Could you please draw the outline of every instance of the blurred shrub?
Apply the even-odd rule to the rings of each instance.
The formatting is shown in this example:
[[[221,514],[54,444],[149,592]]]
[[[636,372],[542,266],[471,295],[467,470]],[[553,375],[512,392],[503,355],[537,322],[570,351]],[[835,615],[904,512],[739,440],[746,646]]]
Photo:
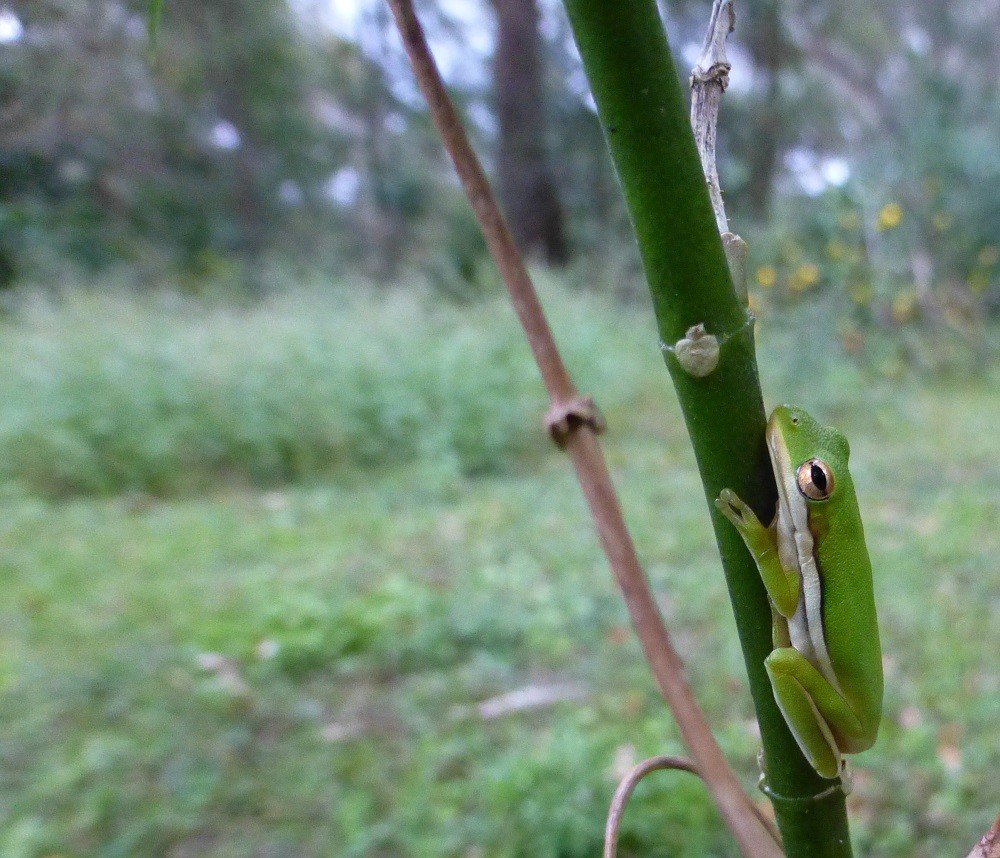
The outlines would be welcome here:
[[[73,289],[57,294],[10,292],[0,327],[0,479],[49,496],[143,492],[162,495],[236,486],[265,486],[353,474],[416,460],[435,462],[435,473],[475,475],[531,468],[550,448],[541,426],[546,396],[512,311],[502,296],[488,296],[458,304],[442,300],[438,288],[301,287],[235,306],[232,291],[204,288],[200,296],[107,287],[100,290]],[[955,373],[979,372],[995,350],[995,331],[986,323],[972,339],[959,331],[891,321],[891,316],[876,314],[870,293],[859,294],[865,263],[827,259],[814,250],[822,232],[798,240],[776,234],[755,243],[750,296],[764,337],[763,367],[781,377],[780,391],[796,390],[796,379],[848,397],[866,386],[862,379],[843,385],[845,374],[896,380],[914,368]],[[649,309],[615,303],[611,295],[569,289],[543,275],[540,280],[556,334],[581,389],[594,392],[615,421],[631,419],[637,397],[666,384]],[[280,277],[263,270],[260,275],[280,285]]]
[[[0,336],[0,476],[48,494],[142,491],[160,494],[202,488],[219,481],[265,485],[420,458],[449,461],[456,472],[470,474],[504,470],[547,446],[540,424],[546,398],[511,309],[497,299],[458,309],[418,293],[338,289],[301,290],[239,309],[164,293],[140,296],[124,291],[108,294],[72,290],[52,299],[33,293],[13,296]],[[620,401],[636,388],[625,356],[600,347],[640,328],[602,307],[602,299],[550,289],[560,329],[573,331],[561,338],[581,383],[606,390]]]
[[[777,312],[800,327],[810,315],[822,317],[822,329],[809,325],[810,338],[839,341],[840,349],[860,364],[870,366],[891,377],[911,370],[937,373],[983,367],[991,355],[991,329],[995,326],[987,311],[999,271],[997,246],[969,230],[960,234],[954,227],[954,217],[948,211],[889,197],[873,208],[864,202],[866,195],[859,187],[830,190],[818,198],[790,199],[770,226],[750,238],[751,258],[748,275],[752,309],[764,318]]]

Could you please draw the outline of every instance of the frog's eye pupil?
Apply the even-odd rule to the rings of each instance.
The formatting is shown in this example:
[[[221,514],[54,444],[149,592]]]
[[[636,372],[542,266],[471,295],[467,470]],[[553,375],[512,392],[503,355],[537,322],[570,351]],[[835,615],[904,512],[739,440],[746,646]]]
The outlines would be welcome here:
[[[818,501],[826,500],[832,495],[834,488],[834,478],[829,466],[823,461],[819,459],[810,459],[798,468],[797,475],[797,484],[800,492],[808,499]]]

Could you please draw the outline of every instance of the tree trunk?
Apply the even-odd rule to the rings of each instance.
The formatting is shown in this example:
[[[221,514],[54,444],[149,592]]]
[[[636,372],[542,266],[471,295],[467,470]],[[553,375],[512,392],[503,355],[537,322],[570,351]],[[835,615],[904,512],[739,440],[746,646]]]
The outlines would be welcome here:
[[[568,252],[561,209],[552,172],[546,156],[546,116],[543,103],[544,83],[536,0],[492,0],[497,17],[497,45],[494,60],[494,88],[499,128],[499,151],[498,166],[499,192],[511,230],[522,252],[530,256],[539,256],[551,264],[562,264],[567,260]]]
[[[778,4],[769,0],[756,5],[750,3],[746,20],[746,41],[754,66],[754,72],[764,79],[764,95],[756,113],[753,141],[749,157],[749,172],[746,195],[750,213],[754,218],[762,220],[768,218],[775,177],[778,171],[786,140],[779,79],[780,74],[791,58],[791,50],[784,35]]]
[[[749,173],[746,190],[746,196],[749,212],[754,219],[762,221],[768,219],[775,176],[778,168],[779,153],[778,128],[779,119],[777,85],[773,70],[768,69],[766,73],[767,81],[765,95],[755,118],[754,143],[749,153],[748,161]]]

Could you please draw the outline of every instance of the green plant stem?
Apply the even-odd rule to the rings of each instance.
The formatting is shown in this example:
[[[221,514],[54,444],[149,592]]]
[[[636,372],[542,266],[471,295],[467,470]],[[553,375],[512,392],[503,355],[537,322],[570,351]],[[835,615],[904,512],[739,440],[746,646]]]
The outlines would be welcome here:
[[[688,117],[684,97],[654,0],[609,3],[605,0],[564,0],[634,226],[663,343],[673,344],[698,322],[724,342],[720,365],[704,379],[689,376],[671,355],[667,361],[694,448],[726,576],[762,737],[766,777],[787,856],[850,856],[844,795],[815,773],[799,751],[775,703],[763,662],[772,649],[770,610],[761,579],[737,532],[714,509],[713,501],[723,487],[733,488],[766,521],[773,516],[777,495],[764,441],[765,417],[751,333],[744,308],[734,293]]]

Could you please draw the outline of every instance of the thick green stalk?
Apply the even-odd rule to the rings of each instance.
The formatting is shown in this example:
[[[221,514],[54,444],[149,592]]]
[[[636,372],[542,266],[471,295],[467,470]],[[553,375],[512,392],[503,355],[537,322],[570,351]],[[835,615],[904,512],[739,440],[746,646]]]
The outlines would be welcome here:
[[[767,781],[788,856],[850,856],[844,795],[816,774],[799,751],[775,703],[763,662],[772,649],[770,610],[761,579],[737,532],[712,505],[722,488],[731,487],[767,521],[774,514],[776,491],[764,441],[765,416],[747,313],[733,289],[689,121],[685,101],[654,0],[630,0],[624,4],[602,0],[564,0],[636,233],[663,343],[675,344],[692,325],[700,324],[723,341],[719,367],[702,379],[688,374],[668,352],[668,364],[695,451],[726,576],[762,737]]]

